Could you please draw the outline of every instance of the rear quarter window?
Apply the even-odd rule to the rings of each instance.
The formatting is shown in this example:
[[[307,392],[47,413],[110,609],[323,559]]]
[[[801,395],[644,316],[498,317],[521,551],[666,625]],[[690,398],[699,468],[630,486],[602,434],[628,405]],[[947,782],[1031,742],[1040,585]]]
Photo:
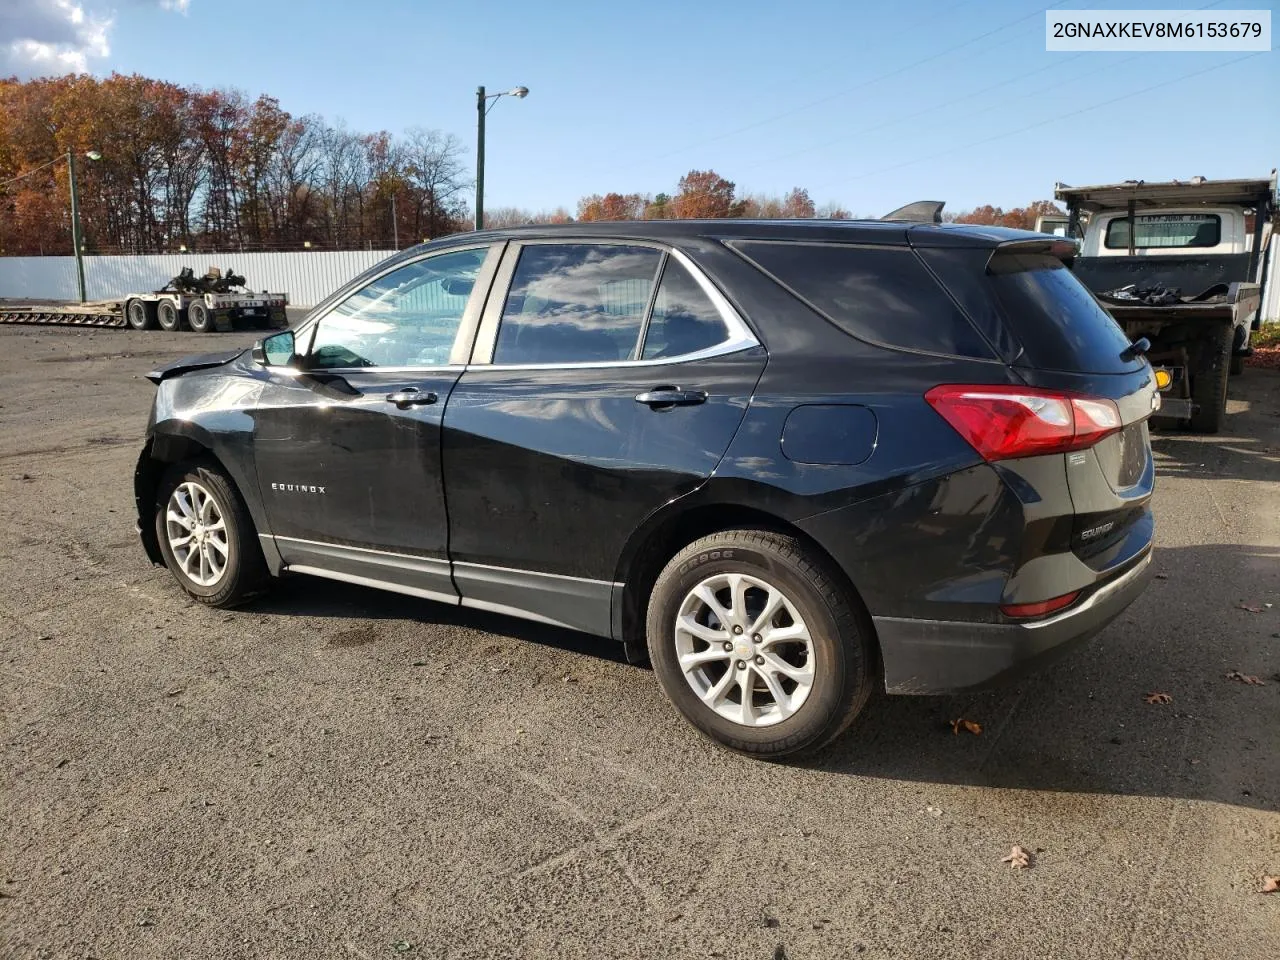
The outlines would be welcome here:
[[[993,351],[910,248],[760,241],[737,241],[731,247],[841,329],[858,338],[886,346],[946,355],[993,359]]]

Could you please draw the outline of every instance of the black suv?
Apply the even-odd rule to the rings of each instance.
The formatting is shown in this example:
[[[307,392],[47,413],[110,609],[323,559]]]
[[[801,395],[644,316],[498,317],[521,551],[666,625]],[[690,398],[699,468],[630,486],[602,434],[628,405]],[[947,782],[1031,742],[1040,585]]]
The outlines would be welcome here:
[[[851,723],[877,682],[893,694],[971,690],[1039,663],[1104,626],[1142,591],[1151,565],[1153,468],[1146,423],[1159,401],[1150,366],[1066,267],[1074,246],[1044,235],[995,228],[874,221],[679,221],[534,227],[449,237],[386,260],[317,307],[302,324],[240,353],[190,358],[149,374],[159,386],[135,480],[144,549],[196,599],[217,606],[239,603],[285,572],[310,574],[561,625],[622,641],[634,662],[647,655],[668,698],[704,733],[736,750],[775,757],[825,744]]]

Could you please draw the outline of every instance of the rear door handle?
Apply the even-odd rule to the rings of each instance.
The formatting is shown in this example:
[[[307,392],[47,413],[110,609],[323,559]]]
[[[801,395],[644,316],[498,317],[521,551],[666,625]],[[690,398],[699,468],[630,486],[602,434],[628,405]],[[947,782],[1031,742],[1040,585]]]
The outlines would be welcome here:
[[[702,404],[706,401],[708,396],[705,391],[695,390],[683,390],[677,387],[663,386],[640,394],[635,397],[636,402],[647,405],[654,409],[664,409],[676,406],[690,406]]]
[[[422,391],[414,387],[407,387],[385,396],[386,401],[394,404],[401,409],[415,405],[430,405],[436,403],[438,399],[436,392]]]

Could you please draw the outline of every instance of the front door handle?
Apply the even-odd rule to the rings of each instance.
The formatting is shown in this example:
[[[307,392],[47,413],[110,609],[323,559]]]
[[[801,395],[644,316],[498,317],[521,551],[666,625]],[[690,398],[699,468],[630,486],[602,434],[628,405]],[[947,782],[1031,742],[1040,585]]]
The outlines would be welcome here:
[[[663,386],[640,394],[635,397],[636,402],[647,405],[656,410],[665,409],[677,406],[691,406],[704,403],[708,396],[705,391],[695,390],[683,390],[677,387]]]
[[[422,391],[414,387],[407,387],[385,396],[386,401],[395,404],[400,410],[415,405],[430,405],[436,403],[438,399],[436,392]]]

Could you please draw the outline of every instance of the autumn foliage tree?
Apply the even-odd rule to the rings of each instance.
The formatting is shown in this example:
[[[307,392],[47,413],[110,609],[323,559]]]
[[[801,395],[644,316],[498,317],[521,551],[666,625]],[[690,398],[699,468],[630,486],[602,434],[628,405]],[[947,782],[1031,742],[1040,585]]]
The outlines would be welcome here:
[[[312,115],[294,117],[271,96],[250,100],[236,90],[201,90],[136,76],[113,75],[104,79],[81,75],[23,82],[0,79],[0,181],[14,181],[0,189],[0,251],[9,254],[67,253],[70,249],[68,170],[60,156],[92,150],[102,154],[99,161],[80,160],[77,170],[86,249],[91,252],[158,252],[183,247],[227,250],[296,249],[305,245],[334,247],[390,247],[398,234],[401,246],[466,228],[468,178],[462,146],[451,134],[412,128],[404,138],[352,132]]]
[[[679,180],[677,192],[671,202],[671,216],[680,219],[707,218],[724,218],[736,215],[734,200],[735,184],[725,179],[712,170],[692,170]]]
[[[1025,207],[1018,207],[1005,211],[1000,207],[987,204],[959,214],[954,217],[954,222],[970,224],[1002,226],[1028,230],[1034,229],[1037,218],[1041,216],[1064,216],[1065,212],[1051,201],[1040,200],[1032,203]]]

